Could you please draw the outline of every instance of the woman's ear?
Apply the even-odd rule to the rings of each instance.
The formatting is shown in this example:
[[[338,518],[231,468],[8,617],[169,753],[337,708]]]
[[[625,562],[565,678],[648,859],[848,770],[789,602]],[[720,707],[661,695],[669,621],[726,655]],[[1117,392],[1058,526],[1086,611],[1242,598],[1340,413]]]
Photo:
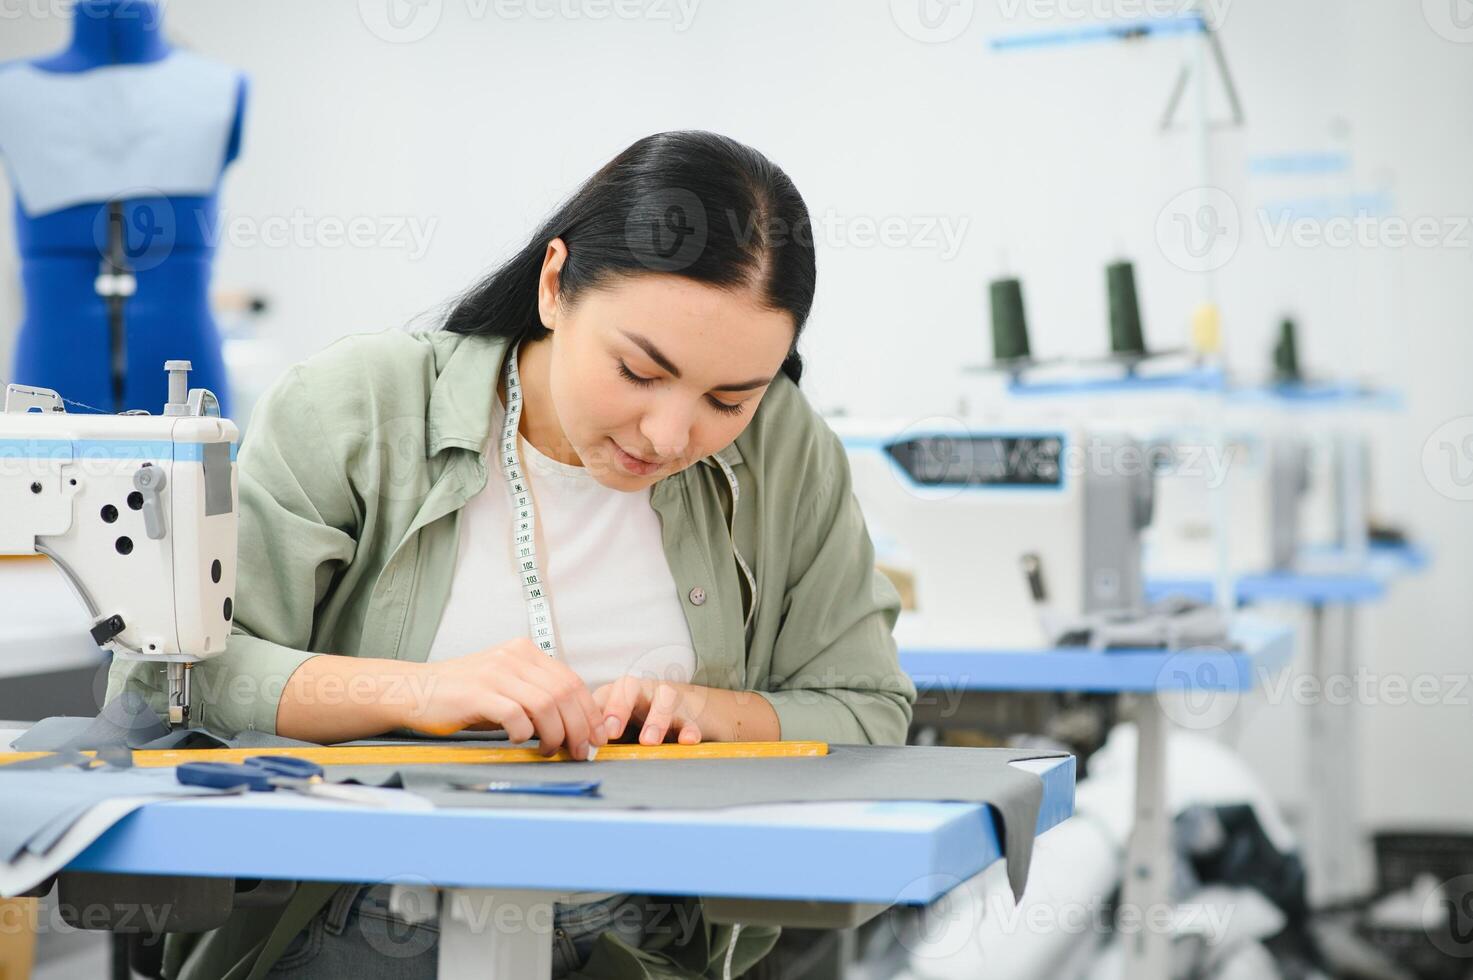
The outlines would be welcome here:
[[[559,309],[558,298],[558,290],[561,270],[569,253],[562,238],[554,238],[547,245],[538,285],[538,298],[539,316],[544,327],[550,331],[556,328]]]

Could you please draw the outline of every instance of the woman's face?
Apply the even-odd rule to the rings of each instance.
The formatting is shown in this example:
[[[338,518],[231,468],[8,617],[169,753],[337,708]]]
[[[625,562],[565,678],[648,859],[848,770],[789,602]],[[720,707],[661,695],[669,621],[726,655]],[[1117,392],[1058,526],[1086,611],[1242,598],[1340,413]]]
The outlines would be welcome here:
[[[564,434],[590,474],[607,487],[628,491],[640,490],[727,446],[746,428],[790,350],[795,329],[791,315],[762,307],[751,290],[727,291],[671,274],[640,273],[582,293],[570,308],[556,302],[556,275],[567,252],[560,239],[553,241],[546,260],[538,299],[544,324],[551,329],[549,383],[552,403]],[[649,461],[643,466],[628,457]]]

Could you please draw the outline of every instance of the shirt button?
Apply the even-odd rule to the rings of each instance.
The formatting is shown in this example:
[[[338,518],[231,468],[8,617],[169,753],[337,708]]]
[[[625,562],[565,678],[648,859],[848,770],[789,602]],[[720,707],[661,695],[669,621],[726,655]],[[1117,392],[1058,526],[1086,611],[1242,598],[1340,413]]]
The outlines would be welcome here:
[[[693,587],[687,596],[692,604],[698,606],[702,605],[706,599],[706,595],[704,591],[701,587]]]

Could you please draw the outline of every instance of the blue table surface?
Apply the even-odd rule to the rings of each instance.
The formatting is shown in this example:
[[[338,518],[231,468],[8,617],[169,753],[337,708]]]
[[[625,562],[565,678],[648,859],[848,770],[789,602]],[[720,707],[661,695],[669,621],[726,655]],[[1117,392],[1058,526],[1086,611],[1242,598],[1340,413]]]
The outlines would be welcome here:
[[[1294,602],[1316,605],[1367,602],[1382,598],[1386,591],[1386,580],[1375,574],[1273,572],[1239,576],[1234,583],[1238,603],[1271,602]],[[1147,600],[1152,602],[1175,596],[1206,602],[1213,601],[1215,590],[1214,581],[1204,578],[1162,578],[1148,579],[1145,586]]]
[[[1113,650],[1101,653],[1083,648],[1061,648],[1053,651],[944,648],[900,648],[900,663],[920,688],[928,690],[1140,692],[1183,690],[1230,691],[1250,690],[1258,684],[1263,675],[1287,663],[1294,654],[1293,628],[1240,614],[1234,621],[1230,636],[1240,649],[1233,652],[1200,648],[1176,652],[1158,650]]]
[[[1241,575],[1236,580],[1237,600],[1241,603],[1266,602],[1294,602],[1316,605],[1370,602],[1382,598],[1396,579],[1423,571],[1430,565],[1430,556],[1416,544],[1370,545],[1364,558],[1357,560],[1342,552],[1326,548],[1307,549],[1301,559],[1301,570]],[[1171,596],[1183,596],[1205,602],[1211,602],[1215,591],[1211,579],[1197,577],[1155,577],[1146,582],[1147,601],[1156,601]]]
[[[1000,859],[1003,853],[992,809],[974,804],[873,802],[793,804],[694,811],[450,809],[411,812],[366,808],[280,793],[254,793],[231,797],[149,803],[120,821],[69,864],[69,869],[104,872],[372,882],[398,880],[447,886],[548,891],[601,891],[888,904],[928,904]],[[1075,763],[1073,757],[1018,763],[1042,776],[1044,795],[1036,832],[1041,834],[1074,814]]]

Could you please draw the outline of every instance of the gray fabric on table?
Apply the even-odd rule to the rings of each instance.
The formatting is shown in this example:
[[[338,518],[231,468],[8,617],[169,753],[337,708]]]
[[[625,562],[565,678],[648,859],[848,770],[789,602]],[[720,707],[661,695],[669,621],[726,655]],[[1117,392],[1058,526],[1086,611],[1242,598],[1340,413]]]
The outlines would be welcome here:
[[[58,768],[44,771],[20,769],[0,766],[0,798],[4,798],[4,819],[0,821],[0,860],[13,861],[24,852],[45,854],[66,831],[94,805],[110,798],[137,796],[178,796],[219,795],[221,791],[209,788],[183,785],[177,782],[173,768],[145,769],[98,769]]]
[[[702,809],[786,803],[871,801],[958,802],[987,805],[993,811],[1014,897],[1020,899],[1027,877],[1043,792],[1041,777],[1010,764],[1017,761],[1065,756],[1034,750],[947,747],[832,745],[824,757],[699,760],[656,760],[512,765],[328,766],[328,780],[401,787],[429,798],[436,806],[535,809]],[[498,780],[553,782],[596,778],[601,784],[597,797],[544,796],[455,790],[454,784]]]
[[[136,692],[128,692],[108,703],[96,718],[54,717],[40,721],[11,744],[13,752],[41,751],[51,754],[0,766],[0,862],[13,862],[25,852],[44,856],[90,809],[109,798],[138,796],[179,797],[222,794],[229,791],[179,784],[173,767],[133,768],[131,750],[175,749],[317,747],[314,743],[258,732],[245,732],[227,741],[200,729],[169,730]],[[435,742],[476,745],[506,744],[504,732],[472,732]],[[425,740],[405,737],[345,743],[351,745],[424,744]],[[84,750],[96,752],[95,758],[83,754]]]

